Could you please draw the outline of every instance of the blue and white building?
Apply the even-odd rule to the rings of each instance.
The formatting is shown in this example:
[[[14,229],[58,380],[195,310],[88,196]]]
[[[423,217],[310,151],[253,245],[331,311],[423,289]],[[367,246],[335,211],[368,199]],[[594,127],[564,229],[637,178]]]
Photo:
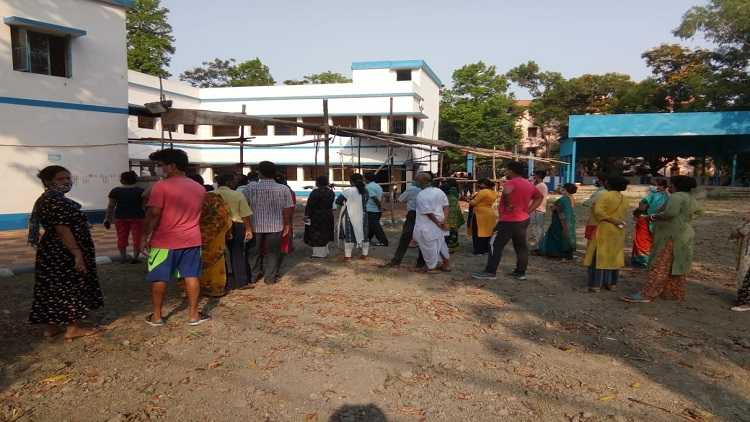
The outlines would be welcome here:
[[[352,82],[340,84],[212,88],[199,89],[180,82],[164,81],[164,92],[175,108],[189,108],[227,112],[244,113],[254,116],[322,124],[324,99],[328,100],[330,124],[413,135],[431,139],[438,139],[440,90],[443,83],[424,60],[357,62],[352,64]],[[314,175],[323,173],[324,152],[321,143],[319,149],[313,144],[244,149],[245,173],[260,161],[269,160],[280,165],[293,189],[301,196],[307,194],[305,187],[313,185]],[[360,149],[359,139],[337,137],[331,142],[330,156],[332,168],[328,177],[338,184],[346,181],[352,172],[375,170],[388,159],[390,145],[382,142],[363,140]],[[189,144],[175,141],[174,146],[188,152],[191,160],[209,184],[217,172],[236,171],[240,160],[240,147],[231,145]],[[438,155],[419,149],[400,147],[394,149],[394,181],[410,180],[414,167],[437,170]],[[297,127],[268,125],[262,127],[244,126],[244,134],[255,138],[249,142],[253,145],[293,143],[314,137],[313,133]],[[241,132],[238,126],[179,126],[170,128],[174,139],[191,140],[216,140],[237,138]],[[138,105],[159,100],[159,78],[129,71],[129,103]],[[130,138],[160,138],[162,126],[158,119],[130,116],[128,132]],[[130,144],[129,151],[131,166],[145,175],[150,173],[148,155],[162,146],[156,141],[149,144]],[[387,172],[381,172],[381,181],[387,181]]]
[[[40,169],[51,164],[63,165],[73,171],[75,184],[71,196],[83,204],[84,209],[104,211],[108,191],[119,183],[119,174],[128,169],[128,155],[127,136],[128,94],[125,17],[127,8],[132,6],[132,0],[1,0],[0,5],[0,179],[3,183],[0,205],[0,230],[24,227],[36,197],[43,191],[35,175]]]

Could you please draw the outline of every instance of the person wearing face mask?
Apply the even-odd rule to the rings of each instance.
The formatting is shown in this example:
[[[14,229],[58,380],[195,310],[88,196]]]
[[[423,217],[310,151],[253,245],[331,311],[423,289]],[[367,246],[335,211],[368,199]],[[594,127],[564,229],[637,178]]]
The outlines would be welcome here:
[[[103,297],[97,275],[94,244],[86,216],[81,210],[81,205],[65,196],[72,188],[71,174],[66,168],[59,166],[48,166],[37,173],[44,186],[45,190],[35,203],[29,222],[28,242],[37,249],[34,292],[30,318],[30,323],[47,325],[43,334],[47,337],[53,337],[63,333],[66,341],[95,334],[96,329],[82,327],[79,322],[85,318],[90,311],[103,306]],[[40,237],[40,229],[45,230]]]

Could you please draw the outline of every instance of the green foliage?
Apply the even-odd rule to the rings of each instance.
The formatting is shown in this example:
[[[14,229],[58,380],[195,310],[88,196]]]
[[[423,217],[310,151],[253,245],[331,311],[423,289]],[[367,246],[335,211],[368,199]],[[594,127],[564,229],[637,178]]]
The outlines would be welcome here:
[[[168,69],[171,59],[171,55],[175,52],[172,28],[167,21],[169,10],[160,6],[160,0],[136,0],[133,8],[128,10],[126,23],[127,35],[127,56],[129,69],[156,76],[166,77],[170,76]]]
[[[191,70],[187,70],[180,75],[180,80],[190,83],[193,86],[201,88],[216,87],[264,86],[274,85],[275,82],[270,73],[269,67],[265,65],[257,58],[237,64],[235,59],[231,58],[227,60],[216,58],[212,61],[208,62],[203,62],[201,67],[197,67]]]
[[[508,92],[509,84],[506,78],[497,74],[495,66],[489,66],[481,62],[466,65],[454,72],[452,88],[444,90],[440,110],[441,138],[461,145],[505,149],[511,148],[519,141],[520,135],[516,122],[522,110],[515,105],[512,95]],[[461,156],[454,153],[447,155],[451,161],[461,161]]]
[[[651,69],[655,79],[664,90],[672,108],[676,110],[701,110],[709,107],[710,98],[707,94],[710,89],[711,77],[711,53],[702,49],[693,50],[676,44],[663,44],[658,47],[649,50],[641,55]]]
[[[750,106],[750,76],[747,71],[750,64],[750,3],[746,0],[709,0],[707,5],[693,7],[686,12],[679,27],[674,30],[674,34],[684,39],[691,39],[699,34],[716,45],[710,56],[711,72],[705,84],[704,101],[707,107],[712,109],[743,108]]]
[[[295,85],[318,84],[348,83],[352,82],[351,79],[339,73],[330,71],[326,71],[321,73],[308,75],[304,76],[302,80],[284,80],[284,85]]]

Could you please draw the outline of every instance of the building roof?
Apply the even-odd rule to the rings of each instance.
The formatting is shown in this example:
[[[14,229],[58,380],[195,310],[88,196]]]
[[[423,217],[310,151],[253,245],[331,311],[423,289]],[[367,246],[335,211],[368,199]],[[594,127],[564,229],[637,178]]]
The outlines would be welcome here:
[[[136,0],[93,0],[114,5],[126,8],[130,8],[134,7],[135,1]]]
[[[741,135],[750,135],[750,111],[735,111],[731,112],[705,112],[659,113],[598,115],[571,115],[569,119],[569,138],[592,138],[633,137],[700,136]]]
[[[423,60],[396,60],[394,61],[372,61],[356,62],[352,63],[351,69],[354,70],[381,69],[422,69],[438,86],[442,87],[443,83],[427,63]]]

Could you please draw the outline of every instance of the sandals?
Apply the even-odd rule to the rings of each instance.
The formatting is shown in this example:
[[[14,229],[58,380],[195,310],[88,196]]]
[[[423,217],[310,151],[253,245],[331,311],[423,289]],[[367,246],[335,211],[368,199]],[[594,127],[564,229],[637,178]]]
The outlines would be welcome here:
[[[639,292],[629,295],[621,297],[621,301],[622,300],[629,303],[649,303],[653,300],[643,297],[640,292]]]
[[[163,319],[161,319],[157,321],[153,321],[153,314],[149,314],[145,319],[145,323],[150,326],[155,327],[161,327],[165,325],[165,323]]]
[[[71,343],[73,341],[77,339],[94,336],[95,335],[99,334],[104,330],[97,328],[93,328],[95,329],[88,330],[81,334],[69,337],[67,336],[64,337],[64,341],[67,343]]]
[[[192,320],[188,322],[189,327],[190,326],[197,326],[202,324],[210,320],[210,316],[207,315],[201,312],[199,312],[199,318],[196,320]]]

